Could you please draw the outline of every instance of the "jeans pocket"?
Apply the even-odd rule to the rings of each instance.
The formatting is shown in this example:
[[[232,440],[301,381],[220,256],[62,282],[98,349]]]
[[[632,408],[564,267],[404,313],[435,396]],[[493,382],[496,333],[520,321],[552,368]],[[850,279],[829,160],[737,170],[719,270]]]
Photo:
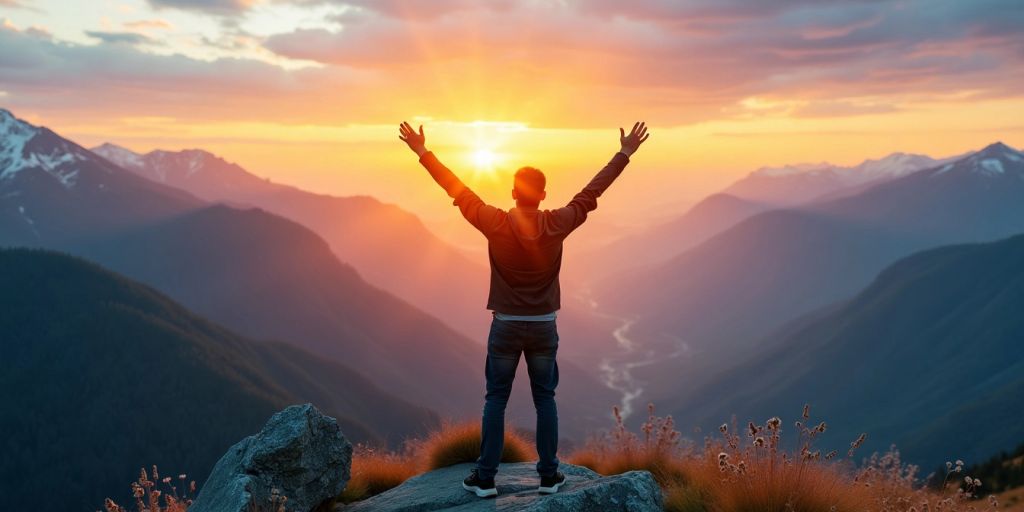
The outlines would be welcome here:
[[[516,343],[517,334],[513,325],[506,321],[495,318],[492,323],[488,338],[488,342],[487,346],[488,354],[500,357],[510,357],[518,354]]]

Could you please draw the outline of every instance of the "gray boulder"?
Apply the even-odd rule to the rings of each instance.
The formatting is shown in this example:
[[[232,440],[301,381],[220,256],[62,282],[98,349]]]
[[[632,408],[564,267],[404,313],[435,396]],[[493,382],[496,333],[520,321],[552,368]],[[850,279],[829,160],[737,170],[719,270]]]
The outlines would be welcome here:
[[[428,472],[410,479],[398,487],[364,501],[335,508],[335,512],[412,512],[445,511],[471,512],[484,511],[527,512],[566,512],[599,511],[660,512],[662,508],[662,495],[659,487],[650,473],[645,471],[633,471],[619,475],[603,477],[586,468],[561,463],[560,470],[567,476],[567,484],[555,495],[541,495],[537,493],[538,477],[533,463],[501,464],[496,481],[498,498],[482,499],[463,489],[461,483],[473,465],[463,464]]]
[[[250,512],[252,504],[269,509],[266,505],[274,488],[287,498],[287,511],[308,512],[341,492],[350,478],[352,446],[342,434],[335,419],[324,415],[310,404],[291,406],[273,415],[262,430],[236,444],[218,461],[189,512]]]

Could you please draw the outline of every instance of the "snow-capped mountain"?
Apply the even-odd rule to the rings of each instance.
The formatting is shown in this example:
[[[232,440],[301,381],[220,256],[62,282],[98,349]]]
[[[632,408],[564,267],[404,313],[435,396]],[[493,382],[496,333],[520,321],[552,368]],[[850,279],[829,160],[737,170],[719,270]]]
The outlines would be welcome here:
[[[764,166],[751,173],[752,176],[775,177],[789,176],[799,174],[818,174],[832,172],[837,166],[827,162],[820,162],[818,163],[806,163],[790,164],[779,167]]]
[[[877,160],[869,159],[855,166],[849,167],[838,166],[827,162],[794,164],[780,167],[762,167],[727,188],[724,192],[748,200],[776,206],[794,206],[842,191],[901,177],[918,170],[933,166],[941,162],[925,155],[901,153],[894,153]]]
[[[106,143],[92,149],[94,153],[147,179],[187,191],[206,200],[215,201],[243,202],[254,204],[253,197],[279,192],[282,186],[254,175],[237,165],[207,151],[199,149],[190,149],[179,151],[156,150],[141,154],[111,143]]]
[[[943,161],[934,159],[926,155],[897,152],[877,160],[869,159],[856,166],[849,168],[837,168],[837,172],[844,176],[853,184],[873,182],[882,179],[892,179],[901,177],[911,173],[937,164]]]
[[[65,188],[75,187],[82,178],[82,170],[99,176],[88,176],[95,182],[104,174],[109,174],[111,170],[103,166],[84,166],[80,164],[89,160],[91,155],[88,151],[58,136],[46,128],[37,127],[17,118],[9,111],[0,108],[0,186],[13,181],[19,177],[35,173],[48,176],[56,183]]]
[[[186,193],[141,179],[46,128],[33,125],[16,117],[9,111],[0,109],[0,244],[36,245],[114,230],[189,210],[198,206],[201,202]]]
[[[1024,153],[1014,149],[1001,142],[996,142],[979,151],[959,160],[954,161],[940,167],[929,175],[933,176],[967,174],[995,178],[1003,178],[1018,179],[1024,176]]]

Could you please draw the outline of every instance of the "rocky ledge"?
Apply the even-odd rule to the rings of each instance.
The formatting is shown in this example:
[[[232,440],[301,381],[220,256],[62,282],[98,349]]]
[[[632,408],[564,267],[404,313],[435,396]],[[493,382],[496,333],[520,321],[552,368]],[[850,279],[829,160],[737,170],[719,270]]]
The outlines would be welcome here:
[[[567,477],[567,482],[556,495],[542,495],[537,492],[539,481],[533,463],[501,464],[496,481],[498,498],[482,499],[464,490],[460,483],[474,465],[462,464],[429,472],[412,478],[396,488],[361,502],[335,508],[335,512],[429,512],[433,511],[472,512],[480,511],[535,512],[603,511],[660,512],[662,501],[660,489],[650,473],[645,471],[633,471],[619,475],[604,477],[586,468],[565,464],[559,468]]]

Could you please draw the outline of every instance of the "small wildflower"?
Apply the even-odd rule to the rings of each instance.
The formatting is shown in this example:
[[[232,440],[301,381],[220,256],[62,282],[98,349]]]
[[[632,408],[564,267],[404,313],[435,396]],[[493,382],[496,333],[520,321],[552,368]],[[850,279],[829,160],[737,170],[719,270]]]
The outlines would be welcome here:
[[[854,451],[862,445],[866,438],[866,433],[862,433],[856,440],[850,443],[850,448],[848,452],[848,456],[852,458]]]
[[[728,432],[728,425],[725,423],[723,423],[719,428],[720,432],[724,434]]]

